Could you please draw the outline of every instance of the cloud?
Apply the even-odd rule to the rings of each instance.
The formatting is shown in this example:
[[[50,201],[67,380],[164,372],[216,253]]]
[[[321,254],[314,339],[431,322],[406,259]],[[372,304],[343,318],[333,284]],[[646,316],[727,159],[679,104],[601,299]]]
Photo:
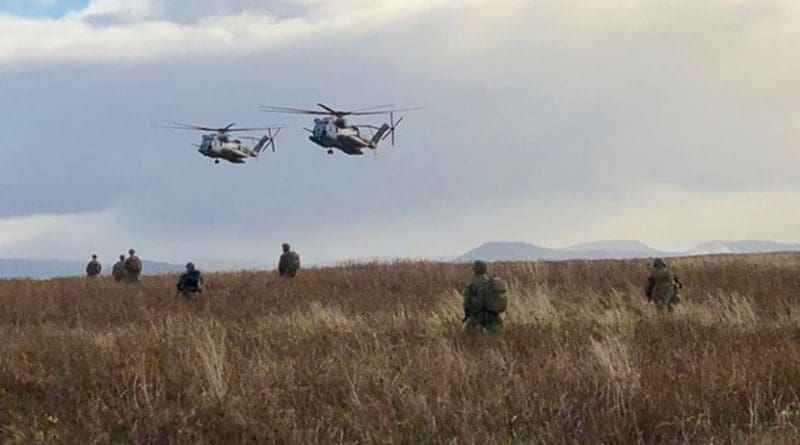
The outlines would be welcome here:
[[[271,13],[270,7],[281,3],[269,3],[265,6],[255,2],[241,2],[237,9],[211,7],[217,2],[208,2],[188,8],[198,13],[204,9],[213,14],[199,17],[195,23],[176,20],[171,12],[179,10],[177,2],[157,2],[153,0],[94,0],[84,9],[57,20],[31,19],[0,15],[0,67],[16,68],[67,61],[101,61],[132,62],[180,57],[244,54],[283,47],[297,41],[318,38],[345,39],[374,32],[387,25],[441,8],[458,9],[478,3],[474,0],[456,4],[443,0],[394,0],[381,2],[347,1],[332,7],[324,3],[295,2],[308,8],[308,15],[285,17]]]
[[[376,255],[434,255],[458,253],[488,239],[519,239],[555,246],[600,238],[640,238],[663,249],[682,249],[705,238],[780,238],[785,241],[797,212],[784,202],[800,187],[798,150],[800,89],[796,84],[799,5],[785,2],[594,2],[578,6],[557,1],[508,1],[500,9],[484,2],[413,1],[277,2],[200,3],[184,16],[178,2],[94,3],[82,12],[56,21],[0,17],[0,88],[5,154],[0,160],[0,186],[5,192],[0,218],[47,214],[93,214],[113,209],[114,245],[134,243],[167,260],[171,254],[253,258],[288,239],[317,260]],[[257,113],[258,105],[313,106],[318,100],[344,109],[389,102],[425,108],[406,115],[396,148],[381,146],[378,156],[330,157],[308,141],[299,127],[311,124],[306,118]],[[200,136],[152,128],[175,121],[212,125],[288,124],[275,153],[247,166],[212,165],[190,146]],[[46,246],[43,236],[16,232],[32,246]],[[700,222],[685,223],[684,215],[704,215]],[[701,212],[704,207],[717,209],[723,217]]]
[[[71,259],[87,257],[92,251],[99,251],[112,245],[114,241],[122,237],[111,211],[102,211],[89,213],[32,215],[24,217],[0,218],[0,256],[14,258],[58,258]]]
[[[155,19],[157,9],[152,0],[92,0],[85,9],[68,14],[66,21],[76,20],[91,25],[109,26],[130,24]]]

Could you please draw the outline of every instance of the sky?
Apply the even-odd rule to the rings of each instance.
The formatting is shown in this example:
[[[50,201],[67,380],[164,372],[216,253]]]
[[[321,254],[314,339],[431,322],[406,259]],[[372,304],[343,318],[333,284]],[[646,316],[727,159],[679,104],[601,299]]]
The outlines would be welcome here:
[[[133,246],[145,258],[181,262],[198,257],[273,261],[287,240],[311,263],[374,257],[437,257],[460,254],[486,241],[515,240],[556,248],[597,240],[636,239],[662,250],[681,251],[705,241],[730,238],[800,242],[800,52],[800,3],[781,0],[637,1],[473,0],[114,0],[62,1],[0,0],[0,108],[3,152],[0,167],[0,257],[81,259],[94,252],[109,260]],[[302,127],[313,125],[307,117],[260,113],[259,106],[313,107],[319,101],[344,110],[386,103],[423,108],[405,113],[396,146],[380,145],[376,156],[330,156],[307,140]],[[175,122],[215,125],[288,125],[277,141],[277,149],[246,165],[214,164],[194,151],[201,134],[157,128]],[[381,124],[381,115],[358,122]]]

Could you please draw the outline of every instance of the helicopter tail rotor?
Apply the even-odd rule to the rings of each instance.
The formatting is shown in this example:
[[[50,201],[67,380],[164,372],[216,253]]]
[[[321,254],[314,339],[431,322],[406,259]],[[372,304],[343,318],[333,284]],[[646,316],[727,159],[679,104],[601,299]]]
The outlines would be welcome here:
[[[275,143],[275,137],[279,134],[283,127],[276,127],[274,133],[272,132],[272,128],[267,128],[267,132],[268,134],[269,140],[268,144],[273,152],[277,151],[276,150]]]
[[[395,122],[393,112],[390,112],[390,123],[387,132],[382,136],[381,140],[383,140],[390,136],[391,136],[391,145],[394,146],[396,141],[396,137],[395,132],[398,125],[403,121],[404,117],[402,116]]]

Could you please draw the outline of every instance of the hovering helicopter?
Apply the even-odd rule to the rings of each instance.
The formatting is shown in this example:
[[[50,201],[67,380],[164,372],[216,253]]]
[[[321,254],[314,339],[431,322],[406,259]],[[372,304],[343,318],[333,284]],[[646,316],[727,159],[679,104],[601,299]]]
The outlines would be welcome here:
[[[363,149],[367,148],[375,150],[380,142],[391,136],[391,144],[395,145],[395,129],[405,119],[401,116],[396,122],[394,118],[394,112],[411,110],[415,108],[397,109],[389,109],[394,105],[384,105],[371,107],[350,111],[344,111],[336,110],[322,103],[317,103],[322,110],[312,110],[282,107],[261,107],[262,111],[269,112],[326,116],[321,118],[314,118],[314,129],[303,128],[310,133],[309,140],[322,147],[328,149],[327,153],[332,155],[335,148],[349,155],[364,155]],[[389,114],[390,121],[380,126],[368,125],[350,125],[344,117],[348,116],[380,115]],[[368,129],[372,134],[369,138],[362,135],[361,129]]]
[[[280,133],[282,127],[248,128],[234,128],[235,124],[233,123],[221,128],[213,128],[180,123],[176,123],[174,126],[164,127],[173,129],[215,132],[202,135],[202,140],[200,144],[192,144],[198,148],[198,152],[207,157],[214,159],[214,164],[219,164],[221,159],[237,164],[243,164],[247,158],[257,158],[262,151],[269,146],[275,152],[274,138]],[[229,133],[238,132],[249,132],[252,131],[267,131],[263,137],[257,138],[246,136],[235,138]],[[241,139],[257,141],[254,147],[250,148],[242,143]]]

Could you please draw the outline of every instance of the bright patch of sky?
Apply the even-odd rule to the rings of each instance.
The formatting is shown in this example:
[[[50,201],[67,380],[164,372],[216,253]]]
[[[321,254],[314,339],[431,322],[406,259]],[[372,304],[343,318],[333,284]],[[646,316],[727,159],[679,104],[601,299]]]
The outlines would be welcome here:
[[[85,8],[88,4],[90,0],[0,0],[0,12],[22,17],[40,17],[59,18],[64,16],[69,12]]]

